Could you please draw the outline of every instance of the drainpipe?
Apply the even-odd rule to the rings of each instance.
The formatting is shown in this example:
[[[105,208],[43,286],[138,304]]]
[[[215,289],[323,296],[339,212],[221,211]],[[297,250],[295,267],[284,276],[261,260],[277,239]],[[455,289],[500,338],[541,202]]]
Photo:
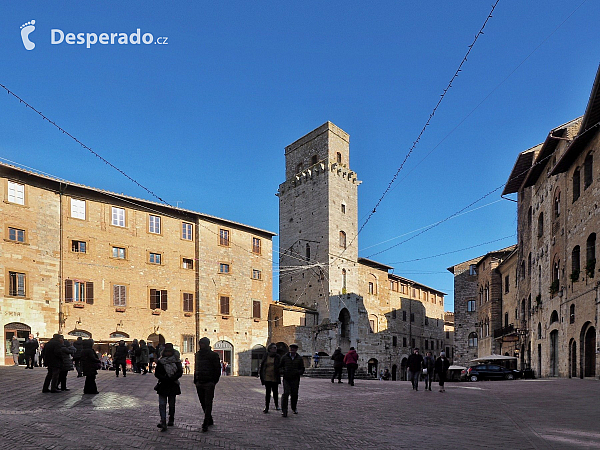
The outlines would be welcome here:
[[[65,317],[64,319],[63,300],[63,292],[62,288],[63,284],[63,187],[61,182],[59,185],[59,267],[58,286],[59,294],[58,317],[58,333],[62,334],[64,327]]]

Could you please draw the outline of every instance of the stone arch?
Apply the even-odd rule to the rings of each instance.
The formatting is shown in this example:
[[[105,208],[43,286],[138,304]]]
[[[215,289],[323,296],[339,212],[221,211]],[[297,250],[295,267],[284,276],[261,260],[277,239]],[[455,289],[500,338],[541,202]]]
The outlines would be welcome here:
[[[152,343],[155,348],[159,345],[165,346],[166,340],[162,334],[152,333],[147,337],[146,342],[152,342]]]
[[[559,320],[558,314],[556,310],[553,310],[550,317],[550,324],[553,324],[558,322]]]
[[[400,372],[400,380],[402,381],[406,381],[407,379],[407,373],[408,361],[407,357],[403,357],[401,361]]]
[[[130,337],[129,334],[121,331],[116,331],[111,333],[110,333],[109,337],[112,338],[118,338],[127,339]]]
[[[4,328],[4,336],[6,348],[5,360],[4,365],[10,365],[14,364],[13,357],[10,351],[10,342],[15,335],[18,339],[21,347],[31,332],[31,327],[23,323],[19,322],[13,322],[5,325]],[[19,363],[22,363],[21,358],[25,358],[21,354],[19,358]]]
[[[263,358],[266,354],[267,350],[263,345],[257,344],[252,347],[251,352],[251,376],[258,376],[259,372],[260,364]]]
[[[351,316],[347,308],[343,308],[340,312],[338,318],[340,325],[340,340],[350,340],[350,328]]]
[[[586,377],[595,377],[596,371],[596,329],[590,322],[586,322],[582,328],[580,339],[580,356],[581,378]]]
[[[70,331],[66,334],[69,336],[81,337],[84,339],[91,339],[92,337],[92,333],[85,330],[77,329]]]
[[[367,365],[368,373],[374,375],[374,376],[378,376],[378,360],[375,358],[371,358],[370,360],[369,358]]]
[[[571,339],[569,345],[569,378],[577,377],[577,344],[575,339]]]

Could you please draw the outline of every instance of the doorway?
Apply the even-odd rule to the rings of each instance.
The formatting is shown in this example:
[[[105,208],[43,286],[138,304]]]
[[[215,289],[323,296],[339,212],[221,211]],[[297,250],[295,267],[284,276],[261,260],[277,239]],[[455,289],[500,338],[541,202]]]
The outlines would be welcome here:
[[[18,337],[20,348],[19,363],[24,364],[22,352],[23,350],[23,344],[31,332],[31,328],[23,323],[16,323],[15,322],[4,325],[5,343],[5,356],[4,365],[13,365],[14,363],[11,351],[11,343],[13,336]]]
[[[554,377],[558,376],[558,330],[555,330],[550,333],[550,376],[554,376]]]
[[[392,381],[396,381],[397,379],[397,365],[395,364],[393,365],[392,366]]]
[[[584,343],[585,346],[584,351],[584,364],[585,370],[584,377],[595,377],[596,359],[596,334],[594,326],[590,326],[585,334],[585,338]]]
[[[222,375],[228,375],[232,374],[233,370],[233,346],[229,341],[220,340],[215,343],[213,349],[219,356],[222,363]]]

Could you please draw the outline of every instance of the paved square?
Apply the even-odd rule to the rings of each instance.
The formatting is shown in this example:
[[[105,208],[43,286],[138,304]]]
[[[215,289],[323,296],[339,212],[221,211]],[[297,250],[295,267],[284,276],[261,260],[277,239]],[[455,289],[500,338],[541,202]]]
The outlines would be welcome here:
[[[600,448],[600,383],[596,380],[565,379],[504,381],[469,383],[447,383],[445,394],[434,391],[412,391],[409,382],[358,381],[354,387],[321,379],[303,378],[300,385],[299,414],[283,418],[276,410],[263,415],[264,392],[258,379],[247,377],[223,377],[217,386],[214,412],[215,426],[207,433],[201,433],[201,410],[190,375],[182,377],[182,395],[178,396],[175,426],[165,433],[158,431],[158,398],[153,388],[156,382],[153,375],[130,374],[127,378],[116,378],[113,372],[100,372],[97,381],[100,395],[92,396],[82,394],[84,378],[77,378],[70,372],[68,380],[70,391],[58,394],[42,394],[41,389],[46,369],[26,370],[22,367],[0,367],[0,390],[2,397],[0,423],[0,449],[122,449],[217,448],[238,449],[261,448],[295,449],[302,448],[369,448],[376,449],[399,448],[494,448],[527,449]]]

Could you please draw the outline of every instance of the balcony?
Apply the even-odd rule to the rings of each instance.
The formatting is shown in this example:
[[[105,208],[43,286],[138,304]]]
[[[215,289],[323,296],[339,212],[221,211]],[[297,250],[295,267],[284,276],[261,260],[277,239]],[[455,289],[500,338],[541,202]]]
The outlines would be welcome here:
[[[509,335],[511,335],[515,334],[515,329],[513,324],[511,324],[507,326],[499,329],[494,330],[493,336],[495,340],[496,339]]]

